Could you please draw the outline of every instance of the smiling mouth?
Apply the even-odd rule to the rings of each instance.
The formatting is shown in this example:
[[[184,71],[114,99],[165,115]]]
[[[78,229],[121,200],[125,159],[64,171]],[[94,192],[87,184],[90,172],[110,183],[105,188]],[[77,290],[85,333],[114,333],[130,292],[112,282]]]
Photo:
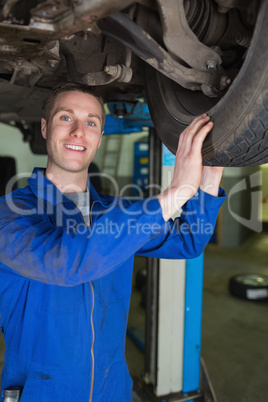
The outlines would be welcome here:
[[[63,145],[68,149],[70,149],[76,151],[84,151],[86,148],[82,146],[73,145],[69,145],[70,144],[66,145]]]

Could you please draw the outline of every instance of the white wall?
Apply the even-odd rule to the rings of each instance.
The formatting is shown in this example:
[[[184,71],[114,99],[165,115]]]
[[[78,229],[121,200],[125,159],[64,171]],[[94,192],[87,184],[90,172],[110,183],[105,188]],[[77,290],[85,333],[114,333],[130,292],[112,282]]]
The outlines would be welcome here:
[[[33,154],[28,143],[23,142],[23,137],[20,131],[16,128],[0,123],[0,156],[10,156],[16,159],[17,174],[24,173],[28,173],[30,175],[34,167],[46,167],[47,155],[37,155]],[[118,175],[124,177],[131,177],[133,174],[134,143],[139,140],[145,138],[148,133],[147,129],[142,132],[122,135],[122,145],[118,171]],[[98,151],[94,161],[98,164],[104,156],[102,152],[104,148],[104,143],[107,137],[104,135],[103,143]]]
[[[27,174],[29,177],[34,167],[46,167],[47,155],[37,155],[33,154],[28,143],[23,142],[23,137],[20,131],[16,128],[0,123],[0,156],[10,156],[15,158],[16,164],[17,174]],[[19,183],[23,187],[26,183],[26,179],[21,179]]]

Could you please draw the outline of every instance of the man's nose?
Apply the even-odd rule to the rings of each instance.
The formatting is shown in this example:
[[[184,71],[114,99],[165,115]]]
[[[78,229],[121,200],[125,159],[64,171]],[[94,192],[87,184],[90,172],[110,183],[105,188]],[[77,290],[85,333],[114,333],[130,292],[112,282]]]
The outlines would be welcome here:
[[[84,127],[82,122],[78,120],[76,120],[73,126],[71,133],[71,135],[79,138],[83,136],[84,136]]]

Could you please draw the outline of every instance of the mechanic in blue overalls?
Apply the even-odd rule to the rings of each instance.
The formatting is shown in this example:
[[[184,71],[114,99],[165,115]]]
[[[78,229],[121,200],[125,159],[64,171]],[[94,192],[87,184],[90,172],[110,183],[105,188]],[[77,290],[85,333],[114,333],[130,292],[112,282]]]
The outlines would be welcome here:
[[[43,136],[47,142],[48,160],[46,169],[34,169],[25,189],[18,189],[0,199],[0,328],[5,338],[6,350],[1,387],[1,402],[6,388],[13,386],[22,386],[21,402],[89,402],[131,402],[132,384],[125,358],[125,341],[131,290],[131,286],[134,255],[150,256],[159,258],[186,259],[197,256],[203,251],[213,232],[218,211],[225,197],[224,190],[218,189],[223,169],[219,167],[202,167],[201,146],[212,125],[207,115],[198,116],[180,136],[173,179],[168,188],[157,196],[132,203],[128,199],[117,198],[97,193],[87,179],[88,167],[101,143],[105,117],[102,100],[80,84],[68,83],[54,91],[46,103],[41,126]],[[181,218],[170,219],[182,207]],[[202,220],[202,230],[196,231],[197,226]],[[191,227],[195,228],[193,236]]]

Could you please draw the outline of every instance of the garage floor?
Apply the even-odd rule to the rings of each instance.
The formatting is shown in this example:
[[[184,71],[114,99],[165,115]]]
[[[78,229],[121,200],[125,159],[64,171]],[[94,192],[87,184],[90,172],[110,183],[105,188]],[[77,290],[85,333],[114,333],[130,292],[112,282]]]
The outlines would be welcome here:
[[[228,292],[228,280],[232,275],[242,272],[254,272],[268,275],[268,233],[261,233],[253,236],[239,248],[223,250],[211,245],[206,249],[205,256],[204,283],[203,320],[202,355],[204,359],[215,391],[219,402],[263,402],[268,400],[268,303],[259,303],[241,300],[230,296]],[[143,363],[143,354],[131,340],[127,339],[127,358],[131,376],[142,376],[144,368]],[[141,327],[144,321],[144,310],[140,306],[137,294],[133,294],[133,304],[130,316],[136,314],[135,321],[139,320]],[[0,372],[2,368],[4,356],[4,340],[0,333]]]
[[[210,244],[205,251],[204,284],[203,311],[202,342],[202,353],[218,402],[263,402],[268,400],[268,303],[243,300],[231,296],[228,291],[228,281],[230,277],[238,273],[244,273],[248,272],[268,274],[268,233],[255,234],[239,248],[231,249],[220,249]],[[143,355],[132,341],[127,339],[127,358],[131,376],[142,376],[144,368],[143,361]],[[140,306],[137,291],[133,292],[133,304],[130,314],[130,320],[142,326],[144,319],[144,311]]]

